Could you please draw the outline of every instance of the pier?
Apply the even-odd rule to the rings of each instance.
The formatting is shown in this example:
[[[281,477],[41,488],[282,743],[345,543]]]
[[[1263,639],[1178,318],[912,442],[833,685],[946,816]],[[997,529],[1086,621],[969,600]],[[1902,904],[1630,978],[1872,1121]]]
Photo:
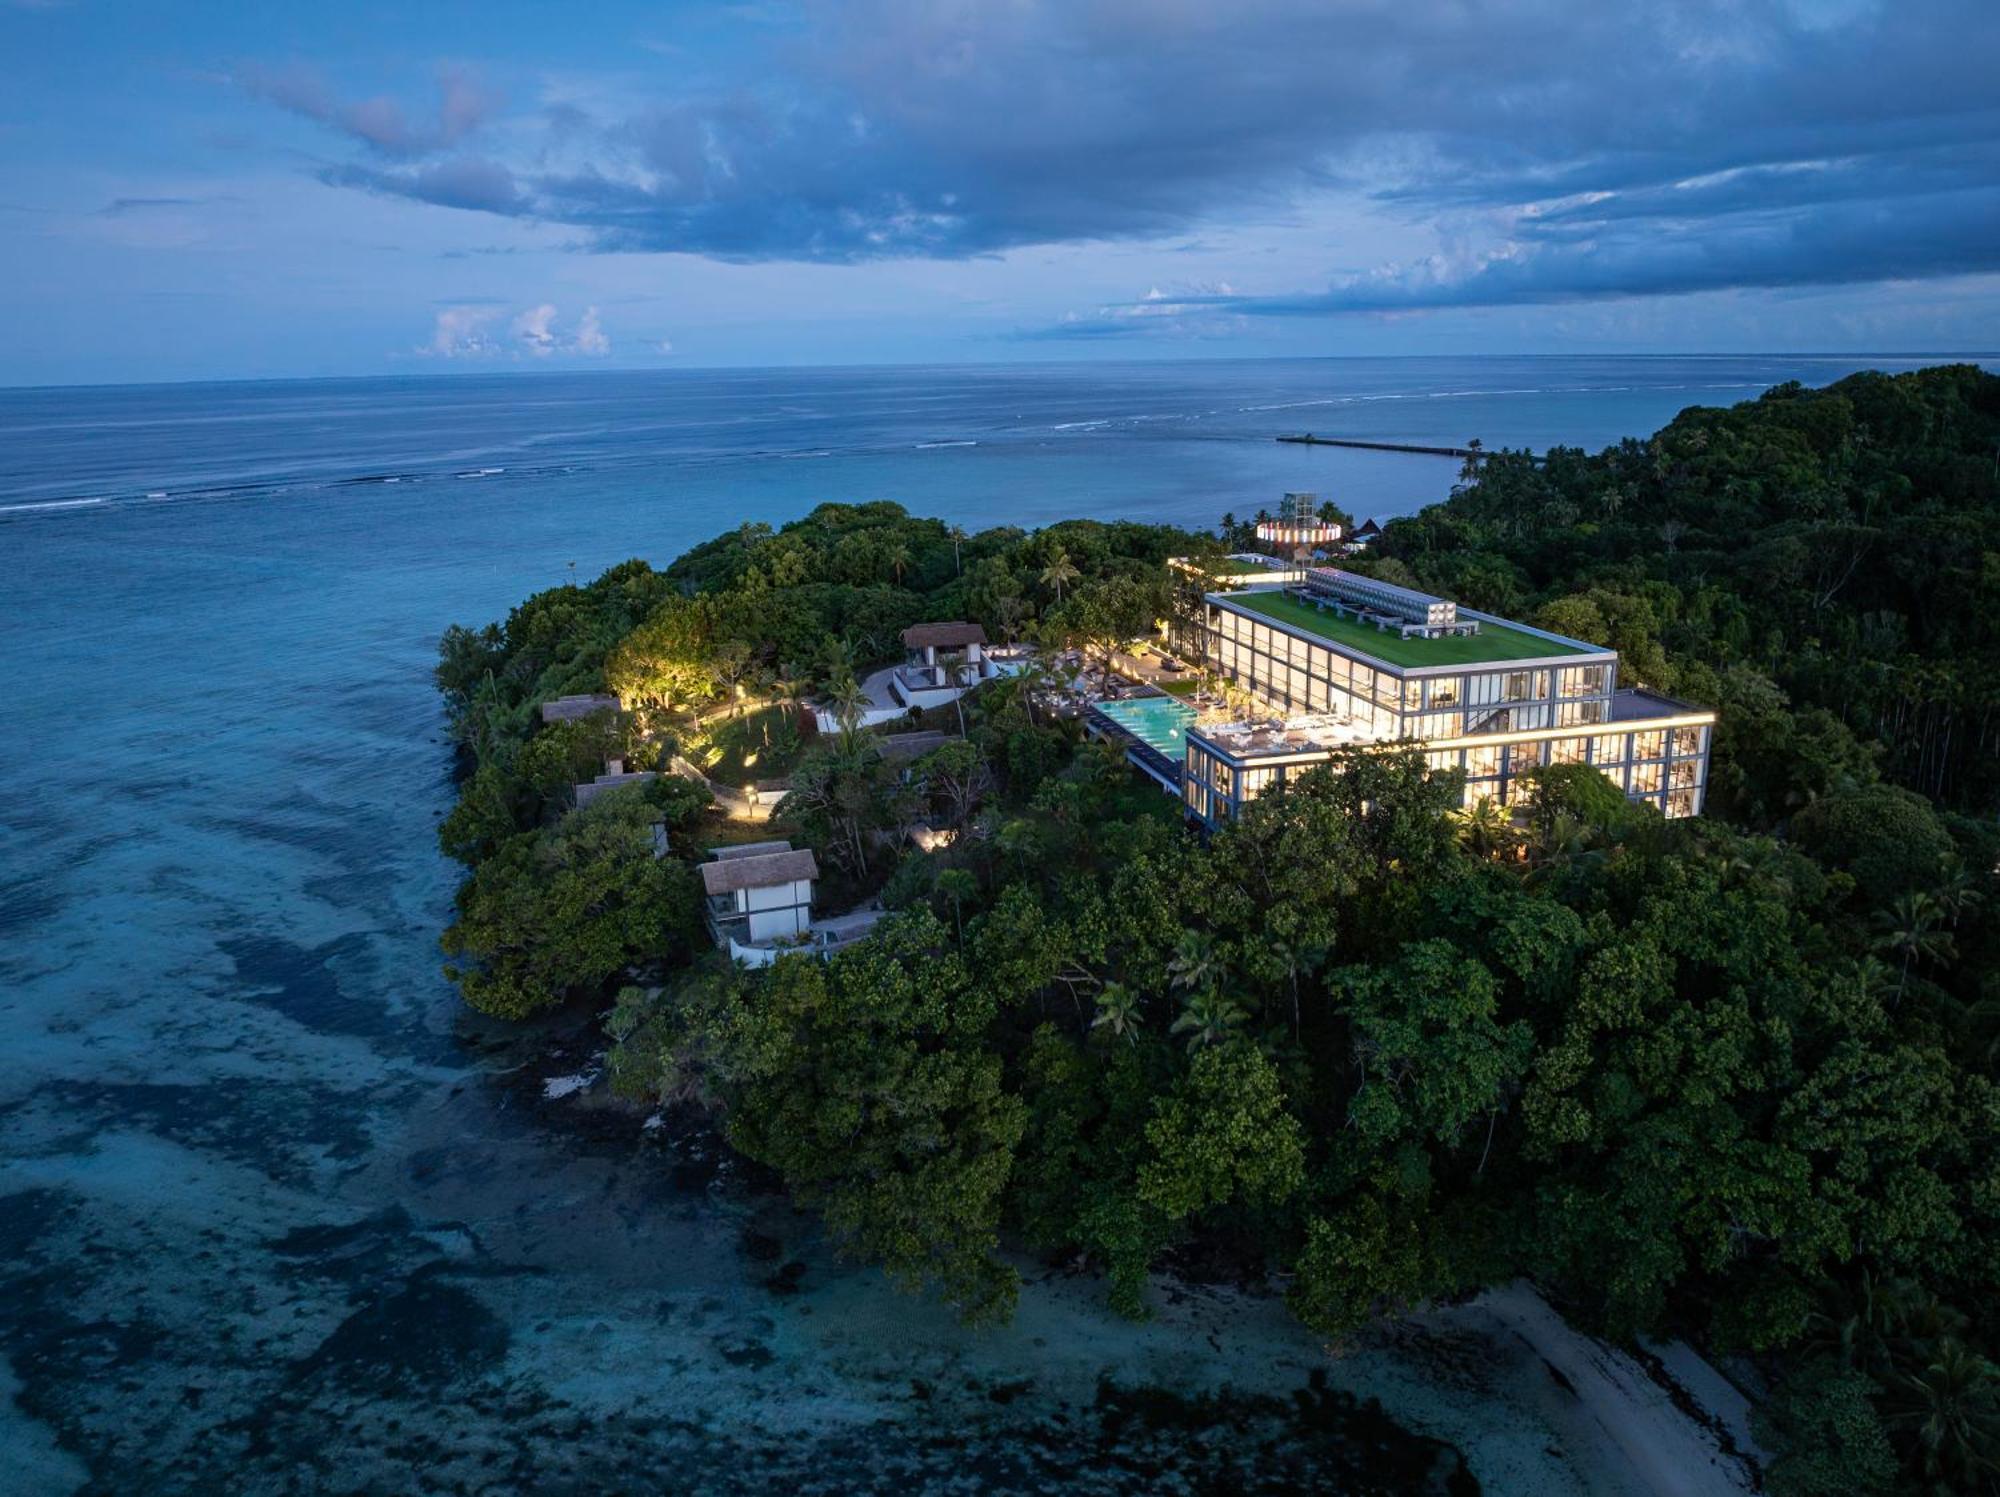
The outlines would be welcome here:
[[[1308,434],[1280,435],[1275,440],[1282,443],[1329,446],[1346,448],[1422,454],[1467,459],[1483,458],[1488,454],[1481,449],[1474,448],[1415,444],[1319,436]]]

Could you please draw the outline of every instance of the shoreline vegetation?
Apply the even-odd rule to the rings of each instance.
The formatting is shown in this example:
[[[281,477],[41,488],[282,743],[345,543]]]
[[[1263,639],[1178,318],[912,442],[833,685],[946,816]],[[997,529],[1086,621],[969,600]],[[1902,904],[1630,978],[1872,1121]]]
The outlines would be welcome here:
[[[825,506],[780,530],[746,524],[657,569],[638,561],[525,600],[502,625],[448,630],[437,670],[466,774],[440,843],[469,869],[444,946],[468,1003],[509,1020],[587,1004],[607,1011],[613,1084],[628,1096],[705,1110],[855,1257],[985,1323],[1008,1318],[1018,1283],[1011,1253],[1094,1270],[1119,1313],[1147,1316],[1156,1271],[1196,1263],[1279,1289],[1294,1316],[1333,1345],[1445,1302],[1529,1281],[1581,1332],[1634,1348],[1685,1339],[1753,1399],[1768,1492],[1992,1492],[2000,1458],[2000,1173],[2000,548],[2000,379],[1960,366],[1776,390],[1599,452],[1485,453],[1446,502],[1389,525],[1357,568],[1620,652],[1623,678],[1719,710],[1706,816],[1668,823],[1581,766],[1547,767],[1517,816],[1463,810],[1455,776],[1429,777],[1419,751],[1353,752],[1201,842],[1168,796],[1082,732],[1069,689],[1188,602],[1165,560],[1245,548],[1252,525],[1225,516],[1220,535],[1093,520],[968,534],[885,503]],[[722,960],[704,933],[696,862],[755,831],[814,851],[827,913],[880,902],[876,932],[826,962],[800,954],[753,972]],[[904,759],[864,726],[869,674],[898,657],[905,627],[949,619],[1039,646],[1034,664],[921,723],[945,738]],[[727,784],[779,781],[782,800],[754,830],[724,816],[676,758]],[[544,724],[541,703],[603,691],[622,708]],[[641,777],[571,809],[571,792],[613,763]]]

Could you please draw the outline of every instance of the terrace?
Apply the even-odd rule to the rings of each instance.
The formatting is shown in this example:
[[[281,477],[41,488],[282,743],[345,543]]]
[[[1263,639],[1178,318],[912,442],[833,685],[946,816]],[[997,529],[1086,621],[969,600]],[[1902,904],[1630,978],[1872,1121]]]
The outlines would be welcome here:
[[[1344,653],[1367,656],[1394,667],[1411,668],[1463,666],[1594,653],[1582,646],[1534,634],[1500,623],[1481,619],[1477,635],[1450,635],[1436,638],[1404,637],[1301,601],[1286,592],[1271,590],[1228,595],[1227,606],[1259,615],[1322,640]]]

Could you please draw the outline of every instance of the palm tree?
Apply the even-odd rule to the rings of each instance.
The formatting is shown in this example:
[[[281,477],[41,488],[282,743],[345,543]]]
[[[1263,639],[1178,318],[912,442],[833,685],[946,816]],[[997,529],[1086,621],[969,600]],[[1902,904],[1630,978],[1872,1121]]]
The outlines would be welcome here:
[[[1885,1425],[1912,1438],[1923,1474],[1943,1490],[1965,1491],[1984,1490],[2000,1468],[1992,1453],[2000,1448],[2000,1390],[1992,1363],[1953,1336],[1937,1341],[1926,1364],[1895,1379]]]
[[[1139,997],[1119,983],[1108,983],[1098,994],[1095,1001],[1096,1015],[1091,1024],[1092,1029],[1102,1028],[1115,1037],[1135,1042],[1142,1023]]]
[[[954,557],[955,575],[962,575],[962,559],[961,548],[964,541],[969,537],[961,526],[954,524],[947,530],[947,536],[954,548]]]
[[[1514,831],[1510,817],[1491,796],[1481,796],[1474,805],[1451,813],[1460,845],[1477,857],[1494,857],[1513,846]]]
[[[1063,600],[1065,587],[1079,578],[1081,574],[1069,558],[1065,548],[1059,546],[1054,549],[1040,576],[1041,583],[1054,591],[1059,605]]]
[[[1941,910],[1933,895],[1919,891],[1900,895],[1886,911],[1877,912],[1876,923],[1881,931],[1875,941],[1876,948],[1900,959],[1900,972],[1896,996],[1900,1001],[1912,967],[1918,962],[1943,964],[1957,955],[1951,936],[1940,928]]]
[[[850,672],[835,681],[829,693],[829,701],[844,739],[851,741],[869,704],[869,699],[860,684]]]
[[[1981,890],[1972,875],[1961,864],[1954,864],[1947,871],[1942,882],[1932,895],[1941,914],[1952,927],[1956,928],[1963,917],[1978,907],[1982,897]]]
[[[1197,994],[1188,1001],[1180,1015],[1170,1028],[1170,1034],[1188,1033],[1190,1050],[1220,1042],[1242,1027],[1248,1018],[1247,1012],[1234,1002],[1211,989]]]
[[[965,898],[977,892],[977,881],[972,873],[962,868],[950,868],[940,873],[936,882],[937,890],[951,900],[954,913],[956,933],[959,945],[963,947],[962,903]]]
[[[1207,988],[1220,978],[1223,968],[1215,950],[1212,938],[1204,932],[1188,930],[1183,933],[1168,966],[1172,986],[1193,990]]]
[[[886,560],[894,575],[897,583],[901,584],[905,572],[912,563],[912,557],[908,544],[898,543],[888,554]]]
[[[828,635],[822,646],[822,679],[831,684],[853,675],[854,657],[853,646],[842,636]]]

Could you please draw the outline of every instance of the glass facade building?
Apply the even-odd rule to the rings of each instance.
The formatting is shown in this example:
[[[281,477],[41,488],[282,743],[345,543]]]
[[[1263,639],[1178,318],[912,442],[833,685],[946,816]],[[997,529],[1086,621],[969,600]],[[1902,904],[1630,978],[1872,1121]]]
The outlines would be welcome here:
[[[1212,826],[1234,814],[1244,801],[1353,743],[1422,745],[1434,770],[1464,770],[1468,806],[1487,796],[1504,806],[1517,801],[1523,773],[1548,763],[1582,763],[1599,768],[1631,798],[1675,817],[1700,813],[1715,715],[1644,690],[1619,687],[1616,652],[1468,610],[1457,616],[1480,624],[1478,635],[1413,640],[1319,613],[1283,589],[1208,594],[1198,616],[1177,620],[1175,646],[1268,704],[1273,721],[1188,728],[1182,790],[1190,813]]]

